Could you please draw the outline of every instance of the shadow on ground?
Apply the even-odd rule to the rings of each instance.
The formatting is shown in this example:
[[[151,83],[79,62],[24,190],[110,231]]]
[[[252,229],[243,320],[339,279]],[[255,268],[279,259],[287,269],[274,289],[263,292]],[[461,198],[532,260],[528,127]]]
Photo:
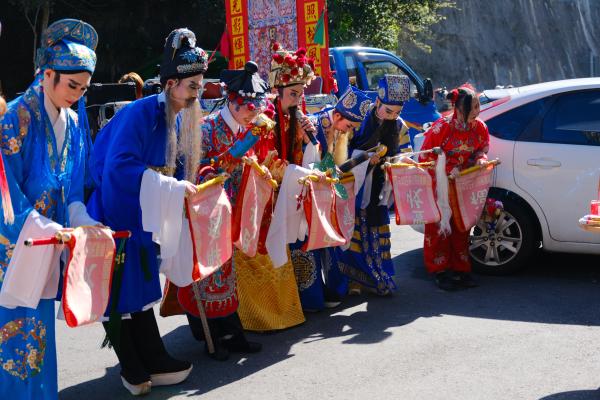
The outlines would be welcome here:
[[[515,275],[505,277],[479,276],[480,288],[451,293],[437,290],[424,270],[421,249],[405,252],[394,258],[397,275],[398,291],[394,296],[383,297],[367,294],[350,297],[337,309],[307,315],[307,320],[303,325],[280,332],[249,335],[250,339],[264,343],[263,352],[247,357],[235,356],[225,362],[212,361],[204,353],[202,344],[195,342],[188,327],[184,324],[163,337],[167,347],[176,358],[194,360],[194,369],[190,378],[178,387],[154,388],[146,399],[165,399],[175,396],[196,396],[237,381],[294,356],[289,350],[295,344],[341,337],[346,344],[370,344],[384,341],[393,334],[390,328],[406,325],[419,318],[428,318],[446,314],[476,318],[522,321],[552,324],[600,325],[600,309],[589,304],[600,304],[600,257],[562,254],[539,254],[527,269]],[[101,391],[109,383],[115,385],[114,398],[131,399],[120,385],[118,365],[106,369],[106,376],[65,389],[60,392],[60,399],[94,399],[93,393]],[[600,392],[596,390],[554,394],[543,399],[548,400],[600,398]]]

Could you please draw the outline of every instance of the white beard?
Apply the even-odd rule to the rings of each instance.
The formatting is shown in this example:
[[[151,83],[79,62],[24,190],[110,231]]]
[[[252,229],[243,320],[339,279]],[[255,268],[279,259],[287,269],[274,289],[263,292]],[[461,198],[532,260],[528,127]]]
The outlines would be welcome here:
[[[165,153],[166,166],[175,170],[176,164],[178,158],[183,161],[184,173],[184,179],[193,183],[195,182],[197,171],[203,152],[202,146],[201,121],[202,116],[199,101],[195,101],[190,107],[185,108],[179,112],[180,117],[179,132],[179,136],[177,135],[176,120],[178,114],[174,114],[167,92],[166,110],[167,142]]]

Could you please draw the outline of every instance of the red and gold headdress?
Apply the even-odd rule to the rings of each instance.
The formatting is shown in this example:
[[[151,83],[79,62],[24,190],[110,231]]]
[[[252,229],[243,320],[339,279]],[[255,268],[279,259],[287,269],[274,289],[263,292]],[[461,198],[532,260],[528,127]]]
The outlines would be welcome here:
[[[272,48],[274,52],[271,63],[271,69],[269,75],[269,85],[272,87],[283,87],[300,84],[306,86],[310,84],[315,77],[314,70],[314,59],[306,56],[306,49],[302,48],[293,53],[282,48],[278,43],[274,43]]]

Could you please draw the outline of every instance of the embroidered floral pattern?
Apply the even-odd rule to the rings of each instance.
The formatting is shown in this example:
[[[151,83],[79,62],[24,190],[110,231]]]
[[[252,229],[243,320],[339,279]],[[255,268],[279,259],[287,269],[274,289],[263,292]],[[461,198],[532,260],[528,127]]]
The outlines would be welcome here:
[[[3,126],[2,143],[2,150],[4,154],[11,155],[19,153],[21,149],[24,139],[28,134],[31,117],[29,111],[20,103],[17,108],[18,125],[19,127],[17,136],[11,138],[8,133],[14,126],[12,124]]]
[[[46,346],[46,328],[45,324],[34,317],[29,318],[21,318],[8,322],[0,328],[0,365],[2,369],[11,375],[22,380],[32,377],[40,373],[42,369]],[[19,346],[16,345],[20,339],[23,343]]]
[[[47,217],[51,211],[56,205],[56,201],[53,197],[51,192],[45,190],[41,195],[39,199],[35,202],[34,207],[39,213]]]

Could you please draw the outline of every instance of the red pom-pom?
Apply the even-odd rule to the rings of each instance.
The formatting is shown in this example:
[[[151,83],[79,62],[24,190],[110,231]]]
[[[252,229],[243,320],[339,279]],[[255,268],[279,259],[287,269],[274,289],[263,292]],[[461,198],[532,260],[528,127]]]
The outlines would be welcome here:
[[[282,82],[286,83],[289,82],[290,79],[290,75],[288,74],[283,74],[281,78]]]
[[[280,54],[277,54],[273,55],[274,62],[275,61],[279,64],[283,63],[284,59],[284,57]]]
[[[236,94],[234,93],[229,93],[228,97],[230,101],[232,101],[236,98]]]
[[[458,99],[459,95],[459,93],[458,89],[453,89],[451,92],[451,101],[454,105]]]
[[[273,104],[269,104],[267,107],[267,109],[263,112],[268,118],[273,119],[275,115],[275,111],[273,106],[271,105]]]
[[[299,57],[296,61],[296,65],[300,68],[302,68],[305,64],[306,61],[304,57]]]
[[[300,48],[296,51],[295,55],[299,57],[303,57],[305,54],[306,56],[307,50],[304,48]]]
[[[292,68],[290,72],[291,76],[297,76],[298,74],[298,68]]]
[[[296,63],[294,59],[290,56],[288,56],[285,58],[285,62],[288,66],[293,67],[297,64]]]
[[[255,104],[251,103],[249,103],[248,102],[247,107],[249,111],[254,111],[256,108]]]
[[[309,57],[306,61],[313,70],[315,69],[314,63],[315,59],[313,57]]]
[[[272,50],[274,51],[278,51],[280,47],[280,46],[278,42],[274,42],[272,46]]]
[[[237,100],[238,105],[241,105],[239,106],[243,105],[244,99],[242,97],[238,97]]]

